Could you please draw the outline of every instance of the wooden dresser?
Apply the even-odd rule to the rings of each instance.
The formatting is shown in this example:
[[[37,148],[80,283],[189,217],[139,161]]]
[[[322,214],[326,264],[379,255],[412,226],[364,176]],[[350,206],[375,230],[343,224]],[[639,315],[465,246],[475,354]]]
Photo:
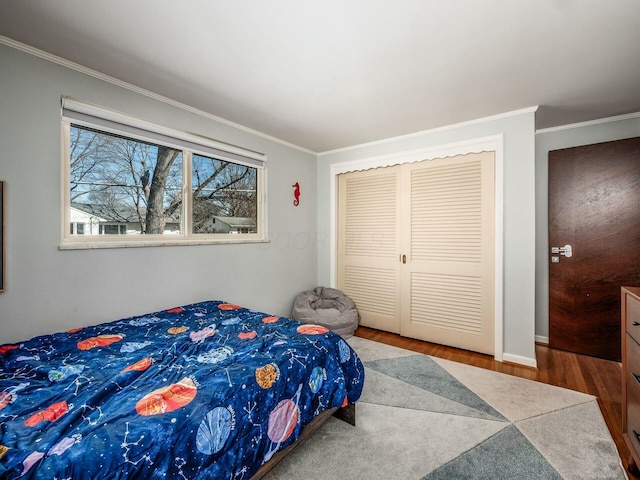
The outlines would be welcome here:
[[[622,429],[624,439],[630,450],[632,458],[628,467],[629,472],[636,476],[640,475],[638,467],[640,463],[640,287],[621,287],[622,337]]]

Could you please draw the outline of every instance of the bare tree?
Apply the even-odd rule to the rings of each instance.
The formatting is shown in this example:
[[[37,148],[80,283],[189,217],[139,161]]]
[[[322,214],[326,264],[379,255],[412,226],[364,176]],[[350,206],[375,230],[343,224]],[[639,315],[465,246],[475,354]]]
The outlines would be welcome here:
[[[87,189],[80,187],[84,184],[93,184],[92,192],[108,188],[103,185],[96,184],[95,172],[98,168],[100,162],[99,157],[99,153],[109,141],[109,137],[95,135],[95,132],[86,129],[72,128],[70,134],[70,155],[71,159],[70,170],[71,186],[70,184],[71,202],[76,201],[87,194]]]
[[[178,218],[183,201],[182,192],[183,185],[181,159],[181,151],[170,148],[72,125],[70,146],[71,154],[71,203],[84,202],[93,208],[112,213],[112,218],[118,218],[129,223],[133,221],[139,224],[139,233],[162,234],[169,218]],[[202,233],[196,227],[211,220],[213,216],[256,217],[257,204],[256,199],[256,169],[217,159],[194,155],[192,181],[193,185],[192,198],[194,232]]]
[[[158,147],[157,160],[152,179],[146,212],[145,233],[152,234],[163,233],[167,216],[164,206],[164,202],[166,186],[172,164],[180,152],[176,150],[166,147]]]
[[[255,168],[245,166],[217,159],[197,156],[193,161],[194,167],[192,200],[193,206],[193,228],[195,233],[209,233],[212,227],[208,226],[212,216],[243,217],[256,218],[257,205],[256,200],[257,172]]]

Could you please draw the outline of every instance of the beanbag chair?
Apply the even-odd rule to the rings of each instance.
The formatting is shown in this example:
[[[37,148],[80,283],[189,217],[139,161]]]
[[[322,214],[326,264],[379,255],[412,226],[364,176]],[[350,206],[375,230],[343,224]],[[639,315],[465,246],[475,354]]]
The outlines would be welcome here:
[[[350,338],[358,326],[359,316],[356,306],[352,299],[339,290],[326,287],[317,287],[313,290],[302,292],[296,296],[292,311],[292,318],[302,322],[321,325],[339,334],[344,338]]]

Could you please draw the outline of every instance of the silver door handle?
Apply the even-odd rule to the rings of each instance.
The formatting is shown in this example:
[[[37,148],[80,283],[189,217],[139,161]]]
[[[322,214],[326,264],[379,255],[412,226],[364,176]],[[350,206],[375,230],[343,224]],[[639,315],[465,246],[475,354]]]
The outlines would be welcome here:
[[[559,255],[557,254],[562,255],[566,257],[572,257],[572,246],[568,244],[563,247],[551,247],[551,253],[554,254]]]

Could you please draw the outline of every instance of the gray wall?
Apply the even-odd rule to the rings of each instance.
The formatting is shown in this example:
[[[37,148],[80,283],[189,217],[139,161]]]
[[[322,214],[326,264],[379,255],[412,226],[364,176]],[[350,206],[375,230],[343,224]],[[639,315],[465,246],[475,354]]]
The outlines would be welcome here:
[[[503,135],[504,161],[504,214],[503,297],[503,346],[504,359],[535,366],[534,320],[535,254],[535,198],[534,141],[535,133],[534,110],[522,113],[460,125],[421,134],[320,155],[318,163],[318,230],[325,241],[318,244],[318,276],[320,284],[328,285],[332,283],[331,266],[337,260],[331,257],[329,239],[331,216],[327,207],[330,203],[329,188],[331,177],[331,165],[428,148],[448,145],[496,135]]]
[[[317,273],[316,220],[316,156],[169,104],[4,45],[0,46],[0,178],[7,181],[6,222],[6,291],[0,294],[0,343],[8,343],[39,335],[207,299],[221,299],[278,315],[289,315],[294,296],[300,291],[316,286]],[[63,95],[125,113],[155,123],[259,151],[268,154],[267,183],[268,201],[267,206],[269,243],[82,250],[58,250],[61,234],[61,173],[60,102]],[[294,182],[301,183],[301,206],[292,206]]]
[[[514,358],[535,359],[533,337],[548,338],[547,154],[549,150],[624,138],[640,136],[640,116],[534,134],[534,113],[530,113],[462,125],[320,155],[316,162],[315,155],[180,108],[0,44],[0,179],[7,180],[7,290],[0,294],[0,343],[17,341],[38,335],[206,299],[223,299],[279,315],[288,315],[293,297],[301,290],[331,283],[330,233],[329,184],[331,165],[500,134],[504,135],[504,352]],[[254,244],[162,247],[59,251],[61,215],[60,99],[63,94],[180,130],[185,130],[266,153],[269,157],[267,175],[269,244]],[[302,193],[300,207],[292,206],[292,184],[299,181]]]
[[[549,305],[548,300],[549,292],[548,273],[549,252],[548,235],[548,153],[552,150],[636,137],[640,136],[640,114],[606,119],[600,122],[592,122],[585,124],[578,124],[560,129],[550,129],[536,133],[536,288],[536,335],[539,341],[547,342],[549,334]]]

